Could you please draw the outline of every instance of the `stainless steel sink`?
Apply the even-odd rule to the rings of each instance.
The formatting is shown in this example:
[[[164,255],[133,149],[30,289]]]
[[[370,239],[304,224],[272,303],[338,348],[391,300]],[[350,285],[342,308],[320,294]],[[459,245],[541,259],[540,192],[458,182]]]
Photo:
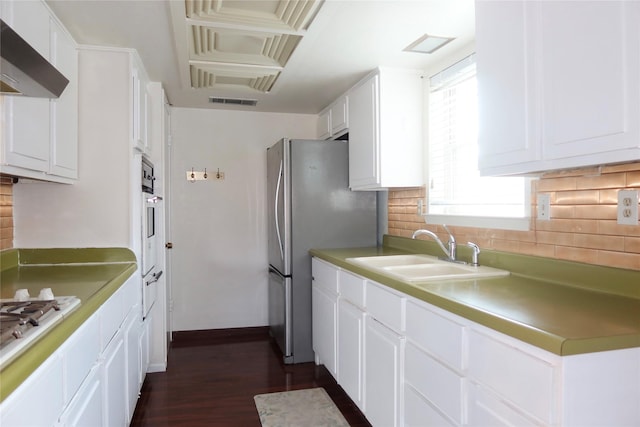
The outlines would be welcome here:
[[[465,279],[497,277],[510,275],[509,271],[494,268],[486,266],[479,266],[475,267],[471,265],[454,263],[426,255],[392,255],[390,256],[382,256],[349,258],[345,260],[360,265],[408,282],[424,282],[453,279]]]

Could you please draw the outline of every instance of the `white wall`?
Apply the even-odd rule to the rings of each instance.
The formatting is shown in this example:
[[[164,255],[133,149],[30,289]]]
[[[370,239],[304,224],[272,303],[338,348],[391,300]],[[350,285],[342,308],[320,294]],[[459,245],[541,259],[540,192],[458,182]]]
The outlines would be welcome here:
[[[311,138],[315,136],[316,116],[307,115],[173,108],[171,115],[172,140],[171,155],[171,176],[172,194],[169,202],[171,211],[172,270],[173,329],[178,331],[267,325],[267,286],[268,276],[266,210],[266,148],[282,137],[299,138]],[[218,168],[225,173],[224,181],[200,181],[193,183],[187,182],[185,172],[192,169],[214,173]]]
[[[79,180],[71,185],[21,180],[14,188],[15,247],[106,247],[115,246],[131,248],[138,252],[132,237],[139,234],[139,220],[133,221],[132,193],[139,189],[139,154],[136,162],[129,140],[129,83],[130,53],[126,51],[106,51],[82,49],[79,56]],[[138,187],[134,185],[137,179]]]

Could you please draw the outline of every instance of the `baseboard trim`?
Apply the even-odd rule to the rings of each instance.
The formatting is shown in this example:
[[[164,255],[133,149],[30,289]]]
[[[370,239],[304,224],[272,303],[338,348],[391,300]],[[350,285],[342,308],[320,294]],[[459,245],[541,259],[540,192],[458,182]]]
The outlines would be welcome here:
[[[263,340],[269,338],[269,326],[260,326],[258,327],[228,328],[222,329],[183,331],[173,331],[173,338],[171,344],[172,347],[178,347],[200,345],[207,345],[219,343],[249,341]]]

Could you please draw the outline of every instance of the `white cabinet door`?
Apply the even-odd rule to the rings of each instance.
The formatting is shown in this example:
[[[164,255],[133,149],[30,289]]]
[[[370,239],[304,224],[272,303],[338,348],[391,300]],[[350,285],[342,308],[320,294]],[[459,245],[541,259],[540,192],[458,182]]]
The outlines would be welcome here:
[[[140,347],[139,343],[140,339],[140,335],[139,314],[138,310],[132,310],[130,314],[123,325],[125,342],[126,366],[126,381],[127,407],[127,419],[130,421],[133,415],[138,398],[140,387],[140,374],[141,366]]]
[[[151,146],[148,133],[149,123],[149,96],[147,88],[148,80],[142,66],[136,58],[132,58],[131,82],[131,135],[133,147],[139,151],[146,154],[150,154]]]
[[[60,387],[63,382],[63,368],[62,359],[59,354],[55,354],[50,357],[7,398],[0,405],[0,426],[7,426],[16,427],[51,426],[56,424],[63,409],[63,394]]]
[[[637,25],[640,20],[640,7],[637,2],[621,1],[581,2],[556,1],[538,3],[540,44],[542,99],[542,124],[545,156],[552,160],[601,154],[605,155],[604,161],[622,161],[639,158],[640,136],[640,78],[640,42]],[[633,156],[620,150],[635,149]]]
[[[54,175],[74,179],[78,179],[78,57],[75,43],[56,21],[51,18],[51,63],[70,81],[59,98],[51,100],[51,155],[49,172]]]
[[[402,406],[401,395],[401,381],[403,369],[404,349],[405,338],[389,329],[371,317],[366,315],[365,322],[365,373],[364,390],[365,416],[374,427],[388,427],[401,425],[400,410]]]
[[[476,51],[478,88],[479,140],[479,163],[481,171],[508,165],[514,165],[541,160],[540,136],[530,124],[538,122],[537,93],[534,79],[526,77],[532,76],[534,64],[526,60],[531,48],[532,29],[528,23],[527,19],[528,3],[517,1],[481,1],[476,1]]]
[[[44,57],[50,62],[68,79],[69,83],[59,98],[50,99],[15,96],[4,96],[0,101],[4,123],[1,132],[0,171],[18,176],[68,183],[77,178],[78,160],[78,125],[77,54],[75,42],[50,13],[43,1],[2,2],[2,17],[10,25]]]
[[[337,355],[337,368],[338,374],[337,381],[349,396],[362,411],[364,409],[363,402],[363,376],[364,334],[364,322],[365,314],[362,310],[341,298],[338,300]]]
[[[476,38],[479,106],[479,163],[482,174],[517,174],[596,165],[640,159],[640,95],[640,40],[637,36],[637,23],[640,18],[640,3],[624,1],[579,2],[567,1],[499,1],[477,0],[476,5]]]
[[[351,90],[348,94],[347,113],[349,129],[349,186],[355,190],[373,190],[391,187],[410,187],[423,185],[424,181],[422,165],[423,127],[423,85],[420,72],[415,70],[395,69],[382,67],[377,69]]]
[[[122,331],[121,329],[111,341],[104,353],[101,380],[103,384],[103,425],[113,427],[124,426],[128,425],[127,414],[126,360],[125,351],[125,346]]]
[[[312,311],[313,349],[315,353],[317,363],[323,364],[335,378],[337,377],[336,364],[336,329],[337,307],[337,297],[328,293],[315,284],[315,279],[312,285]]]
[[[102,425],[104,414],[103,415],[102,392],[103,392],[100,371],[100,366],[95,366],[90,372],[80,389],[63,414],[60,419],[62,426],[75,427],[97,427]]]
[[[349,94],[350,101],[349,106],[350,127],[349,134],[349,186],[353,189],[373,187],[380,185],[379,158],[378,99],[378,92],[379,76],[375,75],[354,89]]]
[[[343,96],[333,103],[330,109],[331,125],[331,135],[334,136],[339,134],[345,130],[349,127],[348,112],[348,96]]]
[[[318,139],[322,139],[322,140],[330,138],[332,134],[331,129],[331,110],[329,109],[320,114],[318,118],[317,131]]]
[[[152,309],[142,323],[142,327],[139,338],[139,352],[141,366],[139,380],[139,386],[138,391],[142,386],[147,372],[148,372],[150,364],[151,331],[151,325],[153,325],[154,319],[153,309]]]
[[[47,172],[49,168],[50,146],[50,126],[49,99],[43,98],[33,98],[17,96],[2,96],[2,111],[4,118],[2,129],[2,152],[0,156],[0,164],[41,172]],[[3,19],[10,26],[45,58],[50,56],[49,13],[44,4],[38,1],[3,1],[1,5]],[[2,171],[13,172],[2,167]]]

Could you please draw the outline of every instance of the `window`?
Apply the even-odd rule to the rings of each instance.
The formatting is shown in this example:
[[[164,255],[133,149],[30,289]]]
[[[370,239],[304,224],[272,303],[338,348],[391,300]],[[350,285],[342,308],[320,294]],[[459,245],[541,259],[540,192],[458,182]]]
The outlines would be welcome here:
[[[476,85],[475,53],[430,78],[429,101],[428,182],[427,193],[428,205],[427,222],[497,228],[528,229],[529,225],[530,200],[529,179],[517,177],[480,177],[477,164],[478,155],[477,138],[478,131],[477,108],[477,86]]]

